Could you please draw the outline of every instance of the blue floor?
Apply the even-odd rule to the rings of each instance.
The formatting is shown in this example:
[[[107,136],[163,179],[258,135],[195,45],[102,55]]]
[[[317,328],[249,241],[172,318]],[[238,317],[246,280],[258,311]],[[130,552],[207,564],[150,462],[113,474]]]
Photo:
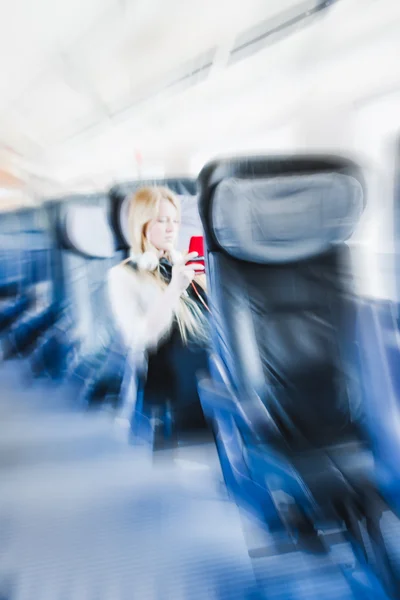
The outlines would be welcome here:
[[[345,600],[353,597],[336,563],[351,562],[353,558],[348,546],[336,547],[328,556],[314,557],[297,552],[265,558],[250,559],[248,550],[270,542],[262,531],[227,498],[215,450],[211,444],[158,454],[156,460],[147,450],[130,446],[109,412],[82,413],[71,400],[71,392],[50,382],[36,382],[30,386],[23,378],[23,362],[0,364],[1,397],[0,404],[0,600],[191,600],[270,599]],[[399,532],[389,523],[388,528],[394,541]]]
[[[175,462],[170,455],[155,462],[145,450],[129,447],[108,413],[80,414],[72,410],[69,398],[62,398],[62,390],[47,383],[28,388],[18,381],[18,365],[11,363],[0,368],[2,381],[0,453],[0,596],[10,600],[111,600],[253,598],[260,598],[236,506],[228,502],[215,469],[210,469],[201,456],[180,458]]]

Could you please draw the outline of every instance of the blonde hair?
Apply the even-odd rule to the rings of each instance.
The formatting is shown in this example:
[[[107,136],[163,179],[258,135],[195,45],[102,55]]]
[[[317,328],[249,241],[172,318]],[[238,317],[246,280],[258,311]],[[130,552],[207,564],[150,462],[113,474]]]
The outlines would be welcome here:
[[[166,187],[156,186],[149,186],[138,189],[131,198],[129,207],[128,224],[131,247],[134,254],[139,254],[149,251],[157,250],[147,238],[147,229],[152,220],[157,217],[161,200],[168,200],[176,209],[180,218],[180,202],[176,195]],[[190,338],[205,342],[209,341],[206,320],[196,303],[186,295],[181,295],[179,307],[176,313],[176,318],[183,341],[187,343]],[[153,278],[161,289],[165,289],[167,285],[161,275],[159,268],[152,272],[141,272],[141,276]],[[196,278],[196,283],[204,288],[203,280]],[[171,262],[171,257],[167,252],[166,256]]]
[[[165,187],[157,186],[152,187],[144,187],[137,190],[130,200],[128,218],[128,225],[131,247],[132,251],[136,254],[144,253],[149,250],[155,250],[147,238],[147,228],[151,221],[157,217],[160,204],[162,200],[167,200],[174,206],[177,211],[180,219],[180,204],[178,199],[172,191]]]

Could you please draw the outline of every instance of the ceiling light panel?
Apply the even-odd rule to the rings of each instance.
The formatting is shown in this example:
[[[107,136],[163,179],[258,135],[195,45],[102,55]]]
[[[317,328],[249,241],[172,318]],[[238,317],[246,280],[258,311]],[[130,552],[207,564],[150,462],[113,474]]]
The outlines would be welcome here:
[[[235,41],[230,55],[229,64],[242,60],[272,44],[285,38],[302,28],[311,23],[320,12],[329,7],[333,2],[333,0],[329,0],[322,2],[315,0],[303,0],[302,2],[282,4],[280,11],[238,35]]]

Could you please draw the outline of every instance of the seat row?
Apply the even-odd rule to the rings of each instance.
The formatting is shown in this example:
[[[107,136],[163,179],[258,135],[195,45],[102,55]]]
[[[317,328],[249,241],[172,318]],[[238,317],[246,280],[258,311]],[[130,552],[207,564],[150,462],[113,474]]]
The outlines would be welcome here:
[[[127,211],[129,198],[137,187],[150,184],[167,185],[182,198],[183,227],[180,243],[184,248],[192,235],[199,233],[200,227],[196,199],[196,180],[184,179],[137,181],[114,187],[108,194],[78,195],[47,202],[38,207],[2,214],[0,218],[0,341],[3,358],[17,356],[26,358],[32,373],[60,379],[68,378],[79,386],[81,402],[94,405],[105,400],[114,403],[118,400],[123,376],[126,355],[111,317],[106,286],[107,270],[127,256],[129,249],[127,229]]]

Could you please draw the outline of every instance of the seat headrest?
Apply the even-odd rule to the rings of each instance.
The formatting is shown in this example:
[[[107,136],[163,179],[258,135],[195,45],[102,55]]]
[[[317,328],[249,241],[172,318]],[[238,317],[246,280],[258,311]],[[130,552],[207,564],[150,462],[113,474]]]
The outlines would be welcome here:
[[[142,187],[151,186],[163,186],[168,188],[180,197],[187,197],[195,196],[197,189],[197,184],[196,180],[188,178],[169,178],[165,179],[155,179],[137,180],[116,185],[111,189],[109,194],[112,201],[112,222],[120,248],[128,248],[130,245],[128,230],[128,219],[129,201],[135,191]]]
[[[112,187],[109,194],[114,198],[118,198],[122,199],[133,194],[136,190],[142,187],[153,186],[161,186],[169,188],[170,190],[178,195],[196,195],[197,191],[197,183],[196,179],[181,177],[183,178],[156,178],[130,181],[118,184]]]
[[[115,242],[109,222],[106,209],[102,206],[93,206],[73,205],[66,208],[63,221],[61,225],[61,229],[64,246],[86,256],[94,258],[108,258],[113,256],[116,250]]]
[[[197,197],[189,195],[182,196],[177,194],[179,200],[181,205],[181,225],[178,243],[178,249],[182,251],[187,250],[190,239],[193,235],[201,235],[202,229],[200,218],[198,212]],[[120,232],[125,246],[129,248],[130,244],[129,228],[128,224],[129,208],[131,196],[126,196],[120,204],[119,210],[117,214],[117,228]]]
[[[360,181],[349,173],[332,171],[286,173],[282,167],[280,171],[271,175],[259,173],[254,178],[229,176],[215,182],[212,187],[201,192],[210,196],[208,205],[207,224],[215,245],[236,259],[258,263],[285,263],[301,260],[324,253],[333,246],[349,239],[358,223],[364,208],[364,193]],[[204,218],[204,199],[202,197]]]

